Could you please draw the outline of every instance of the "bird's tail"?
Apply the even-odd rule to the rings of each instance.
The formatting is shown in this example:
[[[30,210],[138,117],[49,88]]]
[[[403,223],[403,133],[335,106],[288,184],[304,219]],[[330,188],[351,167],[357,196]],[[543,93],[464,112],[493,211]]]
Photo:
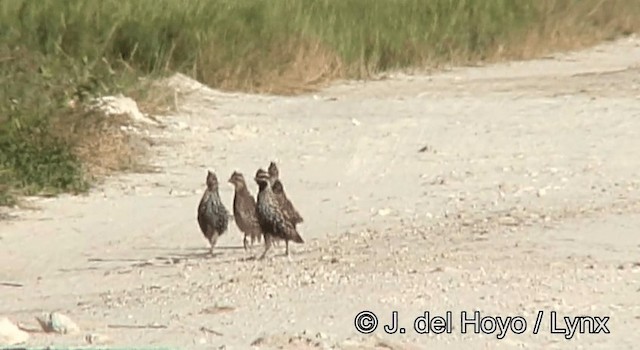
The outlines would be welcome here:
[[[298,243],[304,243],[304,241],[300,235],[297,231],[298,230],[294,230],[293,234],[291,238],[292,241]]]
[[[297,243],[304,243],[304,241],[300,235],[297,231],[295,224],[289,221],[285,221],[284,226],[285,232],[284,230],[286,237],[287,235],[287,239]]]

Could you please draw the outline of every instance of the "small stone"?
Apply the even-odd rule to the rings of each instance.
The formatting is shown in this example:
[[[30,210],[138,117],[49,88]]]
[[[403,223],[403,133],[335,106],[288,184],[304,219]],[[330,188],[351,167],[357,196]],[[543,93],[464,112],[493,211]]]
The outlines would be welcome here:
[[[384,216],[382,217],[389,215],[391,213],[391,209],[388,208],[378,209],[377,214],[379,216]]]
[[[316,333],[315,337],[318,339],[328,339],[328,336],[325,334],[321,332],[317,332],[319,333]]]
[[[176,123],[175,122],[175,127],[179,130],[185,130],[189,128],[189,125],[187,123],[180,121]]]
[[[63,314],[56,312],[50,313],[44,313],[43,315],[36,317],[36,319],[44,331],[48,333],[53,332],[61,334],[70,334],[79,332],[80,330],[79,326],[75,323],[67,316]]]
[[[90,333],[85,335],[85,341],[89,344],[99,345],[102,344],[109,344],[113,341],[107,336],[102,334],[96,333]]]
[[[518,225],[518,221],[514,218],[509,216],[503,216],[505,217],[500,217],[498,220],[499,224],[507,226],[513,226]]]
[[[29,338],[29,334],[26,332],[20,329],[14,324],[6,317],[0,317],[0,345],[14,345],[26,342]]]

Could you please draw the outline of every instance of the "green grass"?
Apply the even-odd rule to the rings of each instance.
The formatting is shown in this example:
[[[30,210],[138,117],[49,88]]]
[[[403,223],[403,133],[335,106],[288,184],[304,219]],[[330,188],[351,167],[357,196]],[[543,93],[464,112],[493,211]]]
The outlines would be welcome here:
[[[216,88],[257,92],[294,93],[335,78],[366,78],[373,74],[395,69],[437,67],[441,65],[536,56],[554,50],[580,47],[636,31],[640,25],[640,1],[620,0],[247,0],[2,0],[0,4],[0,205],[10,203],[14,194],[36,194],[86,190],[91,182],[86,165],[101,154],[95,152],[88,158],[83,150],[90,138],[100,137],[90,129],[105,123],[101,116],[68,106],[72,99],[81,105],[91,97],[137,89],[137,78],[180,71]]]

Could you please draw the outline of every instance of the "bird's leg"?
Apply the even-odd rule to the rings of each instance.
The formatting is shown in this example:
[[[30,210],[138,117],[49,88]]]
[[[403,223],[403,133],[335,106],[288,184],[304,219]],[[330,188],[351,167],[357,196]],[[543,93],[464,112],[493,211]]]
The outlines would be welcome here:
[[[258,260],[263,260],[265,257],[270,248],[271,244],[271,239],[269,235],[265,235],[264,239],[265,243],[265,249],[263,253],[259,258]]]
[[[286,247],[285,252],[285,256],[287,259],[287,260],[291,262],[292,261],[291,257],[289,253],[289,244],[287,239],[285,239],[285,243]]]
[[[210,241],[210,249],[209,253],[211,256],[215,255],[213,253],[213,250],[216,244],[218,237],[218,233],[216,232],[211,236]]]
[[[246,234],[245,234],[243,242],[244,250],[247,251],[248,239]]]

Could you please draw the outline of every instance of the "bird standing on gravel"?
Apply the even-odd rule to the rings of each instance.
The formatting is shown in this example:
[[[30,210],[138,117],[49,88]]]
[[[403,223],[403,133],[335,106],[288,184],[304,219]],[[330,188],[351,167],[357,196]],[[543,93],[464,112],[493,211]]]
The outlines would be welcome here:
[[[262,233],[257,217],[256,210],[256,201],[249,191],[242,173],[234,171],[228,181],[230,183],[235,186],[235,191],[233,203],[233,210],[235,222],[239,230],[244,233],[243,245],[246,252],[247,249],[248,241],[249,236],[251,239],[251,245],[253,246],[254,241],[260,242]]]
[[[305,243],[297,231],[293,221],[287,219],[279,205],[272,189],[272,183],[268,172],[261,168],[257,171],[254,179],[260,188],[257,197],[257,202],[256,211],[259,223],[263,232],[265,243],[265,250],[259,259],[263,259],[269,250],[273,239],[281,239],[285,240],[286,247],[285,256],[289,257],[289,240],[298,243]]]
[[[272,186],[272,190],[277,200],[279,205],[282,209],[284,216],[293,223],[294,227],[298,224],[303,222],[303,218],[295,208],[291,202],[286,195],[283,185],[279,178],[279,170],[275,162],[272,161],[268,168],[268,172],[271,179]]]
[[[222,202],[219,195],[218,186],[218,179],[214,172],[208,171],[206,179],[207,188],[204,193],[199,204],[197,218],[201,231],[210,244],[210,254],[213,255],[213,249],[219,237],[228,230],[229,214]]]

